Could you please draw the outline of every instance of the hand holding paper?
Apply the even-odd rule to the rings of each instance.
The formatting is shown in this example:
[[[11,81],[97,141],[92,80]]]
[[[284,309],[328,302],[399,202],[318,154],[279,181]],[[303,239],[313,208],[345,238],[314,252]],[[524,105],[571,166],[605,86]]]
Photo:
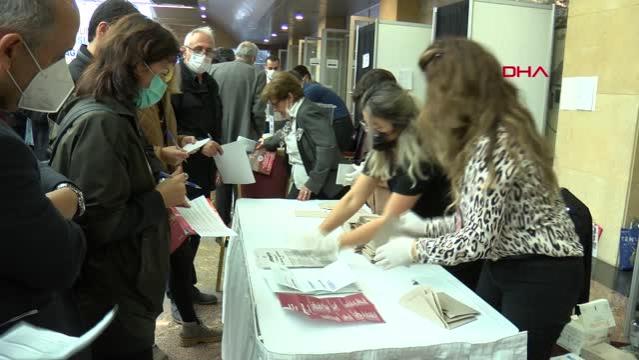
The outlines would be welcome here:
[[[255,183],[255,178],[250,164],[245,145],[236,141],[222,146],[222,151],[220,154],[213,156],[219,173],[225,184],[250,184]]]
[[[405,237],[399,237],[394,239],[393,239],[386,244],[378,248],[374,260],[377,265],[381,266],[385,269],[389,269],[400,266],[407,266],[413,263],[413,256],[412,254],[415,242],[415,238]]]

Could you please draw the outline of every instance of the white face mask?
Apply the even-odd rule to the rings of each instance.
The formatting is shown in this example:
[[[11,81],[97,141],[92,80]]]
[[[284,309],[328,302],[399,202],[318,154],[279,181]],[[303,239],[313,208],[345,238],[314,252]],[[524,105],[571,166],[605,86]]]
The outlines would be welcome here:
[[[26,43],[23,40],[23,43],[39,70],[26,89],[22,90],[9,70],[7,72],[17,88],[21,93],[21,97],[18,104],[18,108],[46,113],[53,113],[58,112],[63,104],[72,92],[75,86],[67,65],[65,57],[43,70]]]
[[[212,59],[203,54],[199,54],[192,52],[190,59],[186,64],[189,69],[198,75],[208,71],[211,65]]]
[[[267,69],[266,72],[266,76],[268,81],[270,82],[272,79],[275,73],[275,70],[273,69]]]

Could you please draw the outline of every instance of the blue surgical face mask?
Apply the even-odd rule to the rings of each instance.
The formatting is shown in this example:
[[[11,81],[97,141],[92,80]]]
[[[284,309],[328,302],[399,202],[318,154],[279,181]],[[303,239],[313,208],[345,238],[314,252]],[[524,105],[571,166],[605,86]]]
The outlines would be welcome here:
[[[138,97],[136,100],[136,105],[138,109],[142,109],[150,107],[154,105],[160,101],[164,95],[168,86],[155,72],[153,78],[149,87],[140,90]],[[149,71],[153,72],[147,64],[145,63]]]

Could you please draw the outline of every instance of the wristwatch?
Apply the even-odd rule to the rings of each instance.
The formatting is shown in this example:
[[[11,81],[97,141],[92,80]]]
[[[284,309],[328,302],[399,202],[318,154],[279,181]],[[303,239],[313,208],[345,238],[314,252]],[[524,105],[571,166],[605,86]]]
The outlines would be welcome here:
[[[81,192],[79,188],[74,185],[70,183],[60,183],[56,188],[56,190],[58,189],[67,188],[75,193],[77,197],[77,208],[76,213],[73,217],[78,217],[83,215],[86,209],[85,201],[83,193]]]

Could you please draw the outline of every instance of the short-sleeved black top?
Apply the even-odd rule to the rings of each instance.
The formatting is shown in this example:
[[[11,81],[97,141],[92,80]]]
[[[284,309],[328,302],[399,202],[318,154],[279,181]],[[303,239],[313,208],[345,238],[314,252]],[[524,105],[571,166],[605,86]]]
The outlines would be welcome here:
[[[387,182],[389,189],[393,193],[409,196],[414,196],[421,195],[412,209],[416,214],[423,218],[437,217],[444,216],[446,209],[451,204],[450,193],[450,184],[448,179],[441,168],[438,166],[427,163],[421,163],[421,171],[428,177],[424,179],[417,178],[414,183],[403,169],[398,168],[391,172],[393,175]],[[363,172],[365,175],[370,176],[369,170],[366,163]]]

